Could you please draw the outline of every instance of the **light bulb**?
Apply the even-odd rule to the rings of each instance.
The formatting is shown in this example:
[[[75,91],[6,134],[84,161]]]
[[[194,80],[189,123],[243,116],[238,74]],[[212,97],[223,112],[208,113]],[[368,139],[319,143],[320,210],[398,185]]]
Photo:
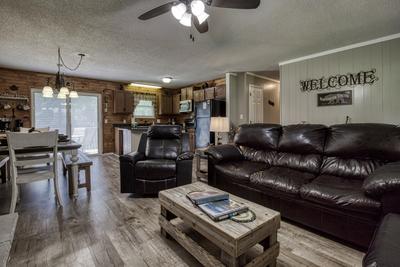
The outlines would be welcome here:
[[[163,83],[168,83],[166,84],[171,83],[172,79],[171,77],[165,77],[163,78],[162,79]]]
[[[199,0],[195,0],[191,2],[191,10],[193,15],[198,16],[203,13],[204,13],[205,7],[205,6],[203,2],[204,1]]]
[[[57,96],[58,99],[66,99],[66,95],[61,93],[60,91]]]
[[[206,21],[209,16],[210,15],[205,12],[203,12],[203,13],[197,16],[198,20],[200,25]]]
[[[71,91],[69,95],[70,98],[78,98],[79,97],[77,91]]]
[[[173,15],[177,20],[181,20],[181,19],[185,13],[187,9],[186,5],[182,3],[181,3],[177,5],[174,5],[171,9],[171,11]]]
[[[59,92],[62,94],[67,95],[69,94],[69,92],[68,88],[64,86],[64,87],[61,88]]]
[[[43,98],[44,97],[49,98],[53,97],[53,89],[49,86],[45,86],[42,91]]]
[[[191,27],[191,22],[192,14],[186,12],[183,16],[181,20],[179,22],[183,25],[187,27]]]

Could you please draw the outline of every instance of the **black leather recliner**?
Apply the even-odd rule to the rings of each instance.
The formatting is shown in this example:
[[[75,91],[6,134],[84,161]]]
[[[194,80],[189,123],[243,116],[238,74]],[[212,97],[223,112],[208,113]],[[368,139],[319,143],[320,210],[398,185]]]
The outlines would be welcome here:
[[[157,194],[159,191],[191,183],[192,181],[192,165],[193,155],[190,151],[188,135],[182,132],[181,126],[171,125],[154,125],[149,127],[147,133],[142,134],[139,145],[138,151],[128,154],[120,156],[121,193],[134,193],[142,195],[151,194]]]

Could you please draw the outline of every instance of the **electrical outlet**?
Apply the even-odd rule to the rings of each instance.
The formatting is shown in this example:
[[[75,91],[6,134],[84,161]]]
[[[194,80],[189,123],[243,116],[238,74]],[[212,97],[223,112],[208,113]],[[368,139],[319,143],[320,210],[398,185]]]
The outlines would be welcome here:
[[[244,117],[244,115],[242,114],[240,114],[240,119],[243,119]]]
[[[106,125],[108,123],[108,119],[105,119],[104,122]]]

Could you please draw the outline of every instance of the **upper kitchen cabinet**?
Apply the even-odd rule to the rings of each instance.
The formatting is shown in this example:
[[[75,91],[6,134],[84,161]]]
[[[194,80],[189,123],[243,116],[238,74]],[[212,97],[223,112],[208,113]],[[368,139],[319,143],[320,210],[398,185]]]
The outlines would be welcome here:
[[[129,114],[133,112],[133,107],[134,101],[132,93],[128,91],[121,90],[117,90],[115,91],[114,92],[114,113],[125,114]]]
[[[173,95],[172,100],[173,104],[172,102],[172,110],[173,114],[179,114],[180,112],[180,103],[181,95],[179,94],[175,94],[177,95]]]
[[[193,100],[193,87],[185,87],[187,88],[182,88],[181,91],[181,98],[182,102],[184,100]]]
[[[165,94],[161,94],[159,97],[159,115],[169,115],[173,113],[173,96],[171,95]]]
[[[197,90],[193,91],[193,97],[195,102],[200,102],[205,100],[205,93],[204,89],[200,89],[202,90]]]
[[[215,99],[222,100],[222,99],[226,99],[226,85],[221,85],[214,88],[214,93]]]

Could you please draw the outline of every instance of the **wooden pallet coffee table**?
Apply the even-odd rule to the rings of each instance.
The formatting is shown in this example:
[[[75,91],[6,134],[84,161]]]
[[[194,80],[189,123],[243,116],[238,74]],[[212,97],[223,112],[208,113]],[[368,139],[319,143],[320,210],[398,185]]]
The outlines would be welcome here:
[[[277,257],[279,253],[279,242],[277,242],[277,231],[280,226],[280,213],[236,196],[230,194],[230,198],[246,205],[255,213],[257,217],[255,221],[248,223],[238,223],[230,220],[226,220],[219,222],[215,222],[194,205],[187,199],[186,194],[192,191],[207,190],[222,191],[200,182],[191,184],[159,192],[159,199],[161,206],[161,214],[159,221],[161,228],[161,233],[166,237],[172,237],[199,261],[204,266],[240,266],[275,266]],[[198,244],[170,221],[177,217],[180,218],[184,223],[213,243],[221,250],[221,256],[219,260]],[[258,244],[263,247],[263,252],[248,262],[245,253]]]

